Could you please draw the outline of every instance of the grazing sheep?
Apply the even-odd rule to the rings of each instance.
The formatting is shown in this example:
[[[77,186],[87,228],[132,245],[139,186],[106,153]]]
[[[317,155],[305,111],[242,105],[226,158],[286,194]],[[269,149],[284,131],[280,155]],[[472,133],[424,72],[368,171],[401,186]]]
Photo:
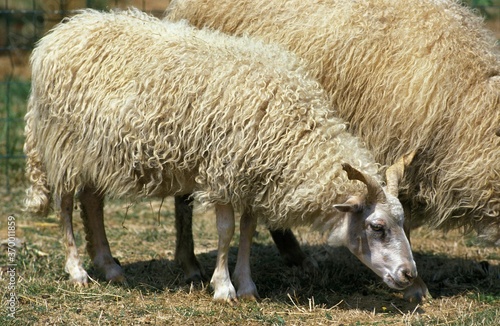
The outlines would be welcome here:
[[[346,129],[346,125],[336,117],[321,86],[304,72],[300,61],[278,47],[190,27],[184,23],[164,22],[135,10],[106,13],[87,10],[58,25],[40,41],[32,54],[32,88],[26,118],[26,135],[27,173],[32,185],[27,192],[26,207],[34,212],[46,213],[51,193],[63,225],[67,252],[66,268],[72,280],[85,285],[88,276],[79,261],[72,228],[73,194],[78,193],[88,241],[87,249],[96,267],[104,272],[106,279],[115,281],[123,279],[123,270],[113,261],[104,230],[103,217],[104,197],[162,197],[190,193],[203,205],[215,205],[219,241],[216,267],[211,281],[215,299],[231,301],[239,297],[256,298],[258,292],[250,276],[249,257],[251,240],[258,216],[271,228],[287,228],[297,225],[310,225],[331,233],[331,241],[346,246],[390,286],[400,289],[409,285],[417,274],[409,244],[403,230],[403,209],[396,196],[399,173],[404,164],[398,162],[387,174],[387,191],[382,188],[378,168],[371,155]],[[227,255],[235,224],[233,210],[242,211],[240,248],[234,274],[237,296],[229,276]]]
[[[389,164],[406,152],[414,150],[418,152],[402,185],[402,198],[412,206],[412,221],[446,229],[462,226],[488,230],[492,240],[500,240],[499,130],[500,126],[500,63],[496,39],[483,27],[482,20],[455,0],[426,0],[415,2],[410,6],[405,2],[385,0],[351,1],[290,0],[282,1],[175,0],[167,10],[167,18],[172,20],[185,19],[199,27],[207,26],[235,35],[249,35],[282,45],[304,58],[310,70],[330,94],[335,107],[341,116],[349,121],[353,131],[363,138],[381,163]]]
[[[248,35],[281,45],[305,59],[310,72],[319,80],[331,97],[332,103],[340,116],[348,121],[352,132],[361,137],[376,156],[376,160],[383,165],[389,164],[404,153],[413,151],[417,153],[401,185],[400,200],[412,213],[407,219],[413,227],[423,224],[446,230],[462,227],[467,231],[475,229],[486,238],[500,244],[500,161],[499,157],[500,131],[500,69],[497,42],[491,33],[484,28],[482,20],[456,0],[423,0],[414,2],[410,5],[403,1],[379,0],[355,1],[294,0],[280,1],[174,0],[166,11],[166,19],[174,20],[185,19],[196,26],[214,28],[233,35]]]

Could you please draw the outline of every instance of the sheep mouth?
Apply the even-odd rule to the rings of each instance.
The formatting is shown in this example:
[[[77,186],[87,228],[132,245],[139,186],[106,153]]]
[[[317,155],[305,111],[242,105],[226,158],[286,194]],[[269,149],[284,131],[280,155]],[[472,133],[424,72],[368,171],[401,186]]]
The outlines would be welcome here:
[[[400,280],[396,280],[395,278],[388,274],[386,274],[384,278],[384,282],[391,288],[398,290],[402,290],[406,288],[412,284],[412,281],[406,280],[406,279],[402,281]]]

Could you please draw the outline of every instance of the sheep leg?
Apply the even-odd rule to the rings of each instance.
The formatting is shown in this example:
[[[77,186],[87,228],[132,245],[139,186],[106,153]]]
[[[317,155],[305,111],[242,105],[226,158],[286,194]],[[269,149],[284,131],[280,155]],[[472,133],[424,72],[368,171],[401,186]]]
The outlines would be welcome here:
[[[229,248],[234,232],[235,225],[234,214],[232,206],[228,204],[228,205],[215,205],[217,229],[219,238],[218,245],[218,251],[216,265],[212,278],[210,283],[214,290],[214,299],[229,302],[237,301],[235,289],[231,282],[228,266],[228,258]]]
[[[184,273],[186,283],[197,282],[207,280],[206,275],[201,265],[197,260],[194,254],[194,243],[192,233],[192,199],[189,194],[181,196],[175,196],[176,243],[175,259],[182,269]],[[270,233],[278,249],[286,264],[290,266],[299,266],[303,268],[306,273],[313,274],[318,272],[318,264],[312,257],[308,257],[301,249],[299,243],[290,229],[280,230],[273,230],[269,229]]]
[[[60,220],[63,229],[65,249],[66,249],[66,256],[65,271],[70,274],[70,279],[77,284],[86,286],[88,281],[88,276],[80,261],[74,235],[72,220],[73,208],[73,201],[74,193],[67,193],[62,195],[56,203],[59,207]]]
[[[250,259],[250,255],[252,240],[257,224],[257,219],[251,215],[253,214],[243,213],[240,222],[240,240],[236,265],[234,270],[233,279],[237,289],[237,297],[243,299],[255,300],[259,298],[256,286],[251,277]]]
[[[403,298],[411,302],[415,301],[415,302],[419,303],[432,298],[425,283],[419,275],[414,280],[412,284],[404,290]],[[405,217],[405,221],[403,226],[406,236],[411,245],[410,235],[411,227],[411,208],[407,205],[403,205],[404,209]]]
[[[79,195],[81,206],[81,217],[84,223],[87,243],[87,251],[92,260],[94,265],[104,276],[107,281],[118,282],[123,282],[125,279],[122,268],[117,264],[111,254],[109,243],[106,236],[103,218],[104,196],[95,190],[95,188],[86,186],[82,190]]]
[[[192,229],[192,217],[193,213],[192,204],[193,200],[189,194],[182,196],[175,196],[175,209],[176,243],[175,260],[181,267],[184,273],[186,283],[199,282],[206,280],[206,276],[202,267],[196,258],[194,251],[194,245]]]
[[[317,262],[311,257],[309,257],[302,251],[299,243],[290,229],[282,229],[272,230],[270,229],[271,236],[276,245],[278,249],[280,254],[284,260],[287,265],[292,266],[301,266],[306,273],[313,274],[317,273],[319,268]]]

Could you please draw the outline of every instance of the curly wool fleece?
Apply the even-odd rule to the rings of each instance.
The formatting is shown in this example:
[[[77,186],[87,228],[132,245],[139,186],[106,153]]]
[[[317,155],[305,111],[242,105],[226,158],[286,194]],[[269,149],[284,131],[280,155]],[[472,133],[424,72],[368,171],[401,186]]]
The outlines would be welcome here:
[[[387,0],[346,1],[322,0],[233,1],[229,0],[174,0],[166,11],[166,20],[186,19],[198,27],[207,26],[234,35],[248,35],[281,45],[305,59],[309,70],[324,86],[340,116],[349,122],[352,131],[363,139],[381,164],[388,165],[407,152],[418,151],[416,156],[402,183],[402,202],[412,206],[413,222],[448,229],[462,226],[482,229],[491,235],[492,240],[500,240],[500,152],[498,132],[500,125],[500,63],[496,38],[483,25],[482,20],[457,0],[423,0],[411,2]]]
[[[367,191],[363,183],[348,180],[340,164],[346,161],[380,181],[378,167],[369,151],[347,131],[343,121],[335,117],[322,87],[301,68],[301,61],[276,46],[265,45],[245,37],[237,38],[205,30],[200,31],[183,23],[164,22],[135,10],[105,13],[88,10],[61,23],[39,42],[32,55],[32,89],[26,121],[26,152],[28,159],[27,171],[31,184],[25,205],[33,212],[47,213],[50,193],[57,199],[88,184],[111,196],[163,196],[192,192],[202,204],[231,203],[238,209],[248,209],[267,217],[268,224],[282,227],[315,222],[333,211],[332,205],[343,201],[350,195],[361,195]]]

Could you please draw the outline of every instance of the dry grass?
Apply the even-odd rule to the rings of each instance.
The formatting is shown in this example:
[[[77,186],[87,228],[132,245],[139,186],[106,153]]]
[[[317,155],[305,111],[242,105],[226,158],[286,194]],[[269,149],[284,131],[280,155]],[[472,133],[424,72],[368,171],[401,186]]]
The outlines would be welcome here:
[[[171,325],[493,325],[500,324],[500,249],[484,247],[474,243],[474,238],[454,232],[445,235],[439,232],[422,229],[416,231],[413,237],[413,245],[419,270],[434,297],[430,302],[420,305],[403,301],[401,293],[390,290],[370,271],[345,250],[326,246],[321,235],[302,229],[296,231],[305,251],[319,261],[320,269],[319,275],[306,275],[299,268],[285,267],[265,228],[259,227],[254,243],[251,262],[254,279],[263,299],[259,302],[242,302],[232,306],[211,301],[211,292],[207,284],[194,286],[184,284],[181,270],[173,260],[175,243],[173,204],[169,199],[160,207],[159,201],[135,203],[132,207],[128,202],[115,201],[106,206],[107,230],[113,252],[124,268],[128,279],[125,285],[107,284],[92,270],[82,244],[82,230],[79,218],[75,216],[76,231],[87,270],[95,281],[88,288],[79,288],[70,283],[63,269],[64,256],[58,221],[54,216],[42,220],[25,217],[19,210],[23,195],[19,188],[11,195],[5,198],[4,206],[0,208],[0,239],[7,239],[7,217],[14,214],[16,218],[16,237],[23,242],[16,248],[17,282],[15,290],[17,296],[15,320],[1,312],[0,324],[7,322],[16,325],[109,325],[113,324],[134,325],[146,324]],[[217,239],[212,211],[202,212],[197,210],[194,225],[197,256],[210,274],[213,270]],[[1,255],[0,287],[3,300],[2,310],[6,311],[9,297],[6,255]],[[231,251],[230,264],[234,267],[236,252],[237,238]]]

